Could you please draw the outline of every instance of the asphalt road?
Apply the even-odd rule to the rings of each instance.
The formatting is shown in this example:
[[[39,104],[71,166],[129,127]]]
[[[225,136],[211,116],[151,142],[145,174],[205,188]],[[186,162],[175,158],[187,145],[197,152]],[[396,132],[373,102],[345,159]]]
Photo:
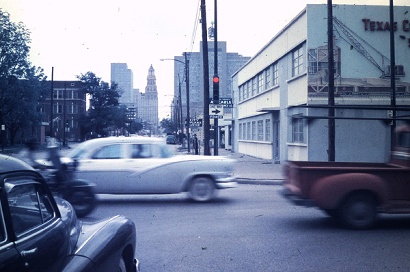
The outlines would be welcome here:
[[[280,186],[240,184],[238,188],[221,191],[218,199],[209,203],[197,203],[187,200],[184,194],[159,196],[121,196],[99,195],[99,206],[86,220],[97,220],[111,215],[122,214],[129,217],[135,222],[137,230],[137,257],[141,263],[142,271],[315,271],[410,271],[410,216],[383,216],[375,229],[366,231],[353,231],[342,228],[334,221],[315,208],[296,207],[284,200],[279,194]]]

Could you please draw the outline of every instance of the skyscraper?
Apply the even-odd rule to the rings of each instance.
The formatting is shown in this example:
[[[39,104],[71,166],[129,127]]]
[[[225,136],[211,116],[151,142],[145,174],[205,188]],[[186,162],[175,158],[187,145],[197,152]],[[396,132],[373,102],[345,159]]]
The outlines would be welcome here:
[[[126,63],[111,63],[111,83],[114,83],[118,85],[118,89],[121,96],[119,99],[119,103],[124,105],[131,110],[135,110],[137,106],[136,93],[133,88],[133,75],[132,70],[128,68]]]
[[[140,93],[140,99],[138,109],[138,116],[144,124],[146,130],[149,130],[151,134],[158,134],[158,127],[159,123],[158,116],[158,95],[156,81],[155,71],[151,64],[148,71],[147,80],[147,84],[145,89],[145,93]]]

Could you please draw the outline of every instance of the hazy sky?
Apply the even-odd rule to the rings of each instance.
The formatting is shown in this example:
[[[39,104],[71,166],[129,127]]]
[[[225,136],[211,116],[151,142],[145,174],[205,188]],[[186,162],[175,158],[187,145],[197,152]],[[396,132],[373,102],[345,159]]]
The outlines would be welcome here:
[[[202,39],[200,19],[200,0],[119,0],[115,1],[101,0],[0,0],[0,8],[9,13],[13,22],[23,22],[31,32],[31,48],[30,59],[33,65],[42,67],[51,81],[51,68],[54,67],[54,80],[76,80],[76,75],[92,71],[106,82],[110,82],[110,64],[118,62],[127,63],[134,76],[134,88],[144,92],[149,66],[153,65],[156,74],[159,100],[159,113],[161,119],[168,114],[173,92],[173,61],[160,61],[161,58],[171,58],[181,56],[183,52],[198,52],[200,43]],[[227,42],[228,52],[236,52],[244,56],[253,56],[280,30],[308,4],[326,4],[327,0],[292,0],[287,2],[268,0],[239,1],[235,0],[218,0],[218,40]],[[332,4],[366,4],[389,5],[390,0],[342,0],[338,1],[334,0]],[[206,0],[207,23],[209,27],[214,18],[214,1]],[[408,0],[395,0],[394,5],[409,5]]]

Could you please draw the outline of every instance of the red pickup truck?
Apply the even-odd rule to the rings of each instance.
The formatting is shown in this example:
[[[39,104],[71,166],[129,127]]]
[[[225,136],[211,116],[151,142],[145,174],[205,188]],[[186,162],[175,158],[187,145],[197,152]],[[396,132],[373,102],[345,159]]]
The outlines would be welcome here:
[[[410,213],[410,126],[402,126],[397,129],[395,147],[391,154],[391,161],[387,163],[323,162],[305,161],[288,161],[284,166],[285,179],[282,194],[295,204],[305,206],[315,206],[321,209],[329,215],[338,218],[345,226],[355,229],[364,229],[372,227],[377,219],[377,213],[388,213],[392,214],[405,213]]]

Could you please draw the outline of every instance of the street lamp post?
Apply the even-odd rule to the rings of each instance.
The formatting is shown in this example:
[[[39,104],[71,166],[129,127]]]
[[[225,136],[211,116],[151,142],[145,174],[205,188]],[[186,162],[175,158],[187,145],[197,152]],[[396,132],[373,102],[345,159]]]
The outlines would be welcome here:
[[[178,73],[178,96],[179,96],[178,100],[179,108],[177,108],[181,111],[178,113],[179,119],[179,121],[181,133],[183,133],[183,127],[184,129],[183,120],[183,116],[182,101],[181,86],[181,82]],[[180,137],[179,140],[181,139]]]
[[[187,58],[187,54],[185,51],[184,54],[185,62],[177,59],[161,59],[161,61],[168,60],[170,60],[181,63],[184,65],[185,71],[186,92],[187,114],[186,112],[187,118],[186,129],[187,139],[187,143],[188,153],[190,153],[190,116],[189,97],[189,59]]]

